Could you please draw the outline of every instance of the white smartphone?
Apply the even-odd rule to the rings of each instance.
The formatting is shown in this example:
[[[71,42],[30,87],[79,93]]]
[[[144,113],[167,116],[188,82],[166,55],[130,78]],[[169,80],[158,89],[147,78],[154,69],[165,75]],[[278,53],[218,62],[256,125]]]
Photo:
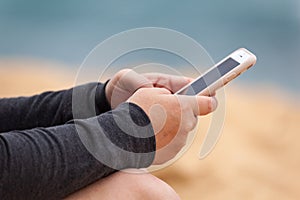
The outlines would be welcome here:
[[[188,84],[174,94],[183,95],[204,95],[209,96],[215,93],[215,91],[229,82],[251,67],[256,63],[256,56],[248,50],[244,48],[240,48],[232,53],[228,56],[215,65],[202,75],[197,78],[192,82]]]

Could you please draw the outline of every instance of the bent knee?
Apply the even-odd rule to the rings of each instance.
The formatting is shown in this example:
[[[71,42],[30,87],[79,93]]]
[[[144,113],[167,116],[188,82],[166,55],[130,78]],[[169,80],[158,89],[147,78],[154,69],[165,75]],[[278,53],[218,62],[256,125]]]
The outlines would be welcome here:
[[[141,173],[137,174],[122,172],[118,172],[118,174],[119,178],[125,181],[127,186],[126,186],[128,190],[126,191],[130,191],[133,192],[135,197],[137,197],[137,199],[146,199],[144,200],[150,199],[148,200],[152,199],[161,200],[159,199],[168,200],[179,200],[180,198],[173,188],[166,183],[160,179],[148,173]]]
[[[117,172],[113,174],[96,182],[85,188],[73,194],[65,199],[72,200],[81,200],[86,199],[95,200],[100,198],[107,200],[113,199],[132,200],[136,199],[151,200],[153,199],[158,200],[178,200],[180,199],[178,195],[168,184],[154,176],[150,174],[146,173],[135,173]]]

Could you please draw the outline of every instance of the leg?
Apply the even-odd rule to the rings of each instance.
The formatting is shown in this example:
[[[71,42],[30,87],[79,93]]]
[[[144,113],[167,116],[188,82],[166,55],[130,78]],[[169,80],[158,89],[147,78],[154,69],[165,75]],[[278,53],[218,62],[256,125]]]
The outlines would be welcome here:
[[[107,200],[116,199],[125,200],[129,199],[132,200],[139,199],[148,200],[152,199],[159,200],[179,200],[180,198],[170,186],[161,180],[150,174],[145,173],[139,174],[135,174],[123,172],[117,172],[88,186],[66,198],[66,200]]]

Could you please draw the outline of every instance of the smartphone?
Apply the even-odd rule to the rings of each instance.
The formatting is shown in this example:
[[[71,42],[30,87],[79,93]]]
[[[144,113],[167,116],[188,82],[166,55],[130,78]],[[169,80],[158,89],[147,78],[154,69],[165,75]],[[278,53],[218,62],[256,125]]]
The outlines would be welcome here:
[[[193,81],[185,86],[175,93],[179,95],[203,95],[210,96],[214,94],[216,90],[225,85],[232,80],[251,67],[256,63],[256,56],[248,50],[244,48],[240,48],[232,53],[228,56],[216,64],[206,72],[202,75],[197,78]]]

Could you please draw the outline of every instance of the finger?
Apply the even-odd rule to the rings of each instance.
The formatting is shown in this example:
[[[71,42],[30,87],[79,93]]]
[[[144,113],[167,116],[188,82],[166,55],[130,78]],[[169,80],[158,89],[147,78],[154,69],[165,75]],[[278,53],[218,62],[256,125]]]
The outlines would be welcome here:
[[[121,103],[127,100],[134,92],[140,88],[145,87],[153,87],[153,84],[148,79],[141,75],[130,69],[123,69],[118,72],[109,82],[107,86],[107,98],[112,108],[114,108]]]
[[[188,81],[188,83],[190,83],[196,79],[189,77],[185,77]]]
[[[210,92],[209,96],[214,97],[216,96],[216,91],[211,91],[213,92]]]
[[[155,87],[163,87],[169,90],[174,93],[193,80],[192,78],[181,76],[172,75],[168,74],[156,73],[147,73],[143,75],[152,82]]]
[[[210,113],[214,111],[217,107],[217,101],[215,97],[199,96],[188,96],[180,95],[181,98],[186,98],[182,100],[184,100],[187,101],[190,105],[193,111],[195,116],[201,115],[205,115]]]
[[[151,81],[142,75],[137,73],[134,71],[130,69],[125,69],[122,76],[121,76],[119,80],[121,85],[127,88],[125,90],[133,92],[140,88],[149,88],[153,87],[153,85]]]

